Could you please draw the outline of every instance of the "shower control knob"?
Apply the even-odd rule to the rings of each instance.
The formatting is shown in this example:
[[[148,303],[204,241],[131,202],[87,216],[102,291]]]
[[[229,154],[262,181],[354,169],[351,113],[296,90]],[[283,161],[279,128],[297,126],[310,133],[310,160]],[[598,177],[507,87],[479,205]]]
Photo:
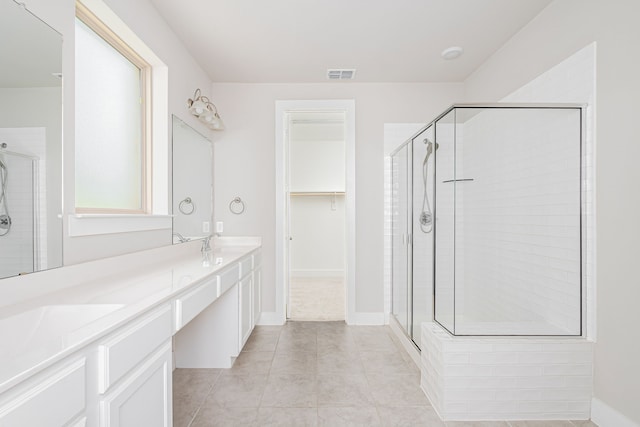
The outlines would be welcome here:
[[[11,219],[8,215],[4,214],[3,214],[1,215],[0,216],[0,229],[6,230],[10,229],[11,225]]]
[[[424,225],[429,225],[432,223],[433,219],[432,214],[426,212],[422,212],[419,219],[421,224]]]

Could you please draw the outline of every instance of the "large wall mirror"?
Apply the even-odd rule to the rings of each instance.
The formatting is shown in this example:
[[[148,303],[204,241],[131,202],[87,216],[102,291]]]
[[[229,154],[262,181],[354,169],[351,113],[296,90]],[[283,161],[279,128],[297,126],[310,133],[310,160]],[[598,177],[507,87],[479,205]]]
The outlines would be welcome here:
[[[174,115],[172,119],[173,175],[172,202],[173,212],[173,243],[179,243],[200,238],[211,235],[211,224],[213,216],[213,153],[211,141]]]
[[[0,0],[0,110],[0,278],[62,266],[62,221],[59,216],[62,208],[62,36],[22,6],[12,0]]]

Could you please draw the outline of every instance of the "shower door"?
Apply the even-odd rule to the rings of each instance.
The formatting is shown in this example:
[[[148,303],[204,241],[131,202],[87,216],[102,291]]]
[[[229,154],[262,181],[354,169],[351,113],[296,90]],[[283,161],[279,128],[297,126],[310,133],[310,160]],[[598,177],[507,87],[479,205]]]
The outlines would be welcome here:
[[[406,333],[410,333],[410,269],[410,217],[411,213],[410,206],[410,149],[410,145],[405,145],[392,155],[391,175],[392,247],[392,314]]]
[[[410,336],[418,348],[422,348],[421,341],[421,322],[430,322],[433,318],[433,243],[434,180],[435,152],[433,125],[432,125],[413,138],[411,145],[412,149],[412,201],[409,205],[412,209],[411,227],[412,231],[411,258],[411,281],[409,286],[411,295],[410,320]]]
[[[392,314],[400,326],[417,347],[421,349],[421,323],[433,320],[433,237],[434,163],[433,127],[428,127],[408,141],[392,155],[392,172],[391,176],[392,186]]]
[[[3,220],[0,226],[0,257],[3,261],[0,265],[0,277],[8,277],[35,271],[38,267],[38,246],[37,241],[38,229],[37,214],[38,210],[37,189],[37,161],[30,157],[5,151],[0,153],[0,159],[6,168],[2,188],[2,200],[0,204],[0,214]]]

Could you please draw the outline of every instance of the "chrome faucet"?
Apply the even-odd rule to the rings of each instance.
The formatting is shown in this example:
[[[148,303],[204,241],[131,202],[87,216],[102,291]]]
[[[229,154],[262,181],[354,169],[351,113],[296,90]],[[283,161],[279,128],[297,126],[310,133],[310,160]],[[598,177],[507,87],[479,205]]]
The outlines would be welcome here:
[[[203,238],[201,251],[204,252],[211,251],[210,242],[210,241],[213,236],[214,235],[208,235]]]
[[[177,232],[173,232],[173,235],[177,237],[180,243],[184,243],[190,241],[190,238],[186,237]]]

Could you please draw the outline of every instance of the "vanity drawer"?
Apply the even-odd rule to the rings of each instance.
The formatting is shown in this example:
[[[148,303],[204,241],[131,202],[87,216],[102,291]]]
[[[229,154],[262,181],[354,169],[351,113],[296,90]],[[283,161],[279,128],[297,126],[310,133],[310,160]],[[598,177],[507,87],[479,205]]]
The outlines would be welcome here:
[[[171,305],[167,304],[122,330],[117,332],[99,346],[99,372],[98,385],[100,393],[104,393],[123,376],[152,353],[158,347],[172,336],[172,314]]]
[[[217,281],[217,296],[219,297],[236,283],[238,282],[239,278],[239,263],[236,263],[231,267],[224,271],[216,275]]]
[[[0,426],[41,426],[66,425],[78,417],[84,412],[86,403],[85,398],[85,359],[83,358],[61,369],[54,369],[52,373],[47,374],[41,379],[30,384],[27,390],[18,394],[12,399],[0,406]]]
[[[244,277],[250,273],[252,269],[252,256],[248,256],[243,259],[239,261],[240,267],[240,273],[239,278],[243,278]]]
[[[253,269],[260,267],[262,260],[262,256],[261,252],[257,252],[252,255],[253,261]]]
[[[210,279],[185,295],[179,297],[176,301],[176,331],[180,330],[185,325],[214,301],[217,299],[217,284],[215,279]]]

